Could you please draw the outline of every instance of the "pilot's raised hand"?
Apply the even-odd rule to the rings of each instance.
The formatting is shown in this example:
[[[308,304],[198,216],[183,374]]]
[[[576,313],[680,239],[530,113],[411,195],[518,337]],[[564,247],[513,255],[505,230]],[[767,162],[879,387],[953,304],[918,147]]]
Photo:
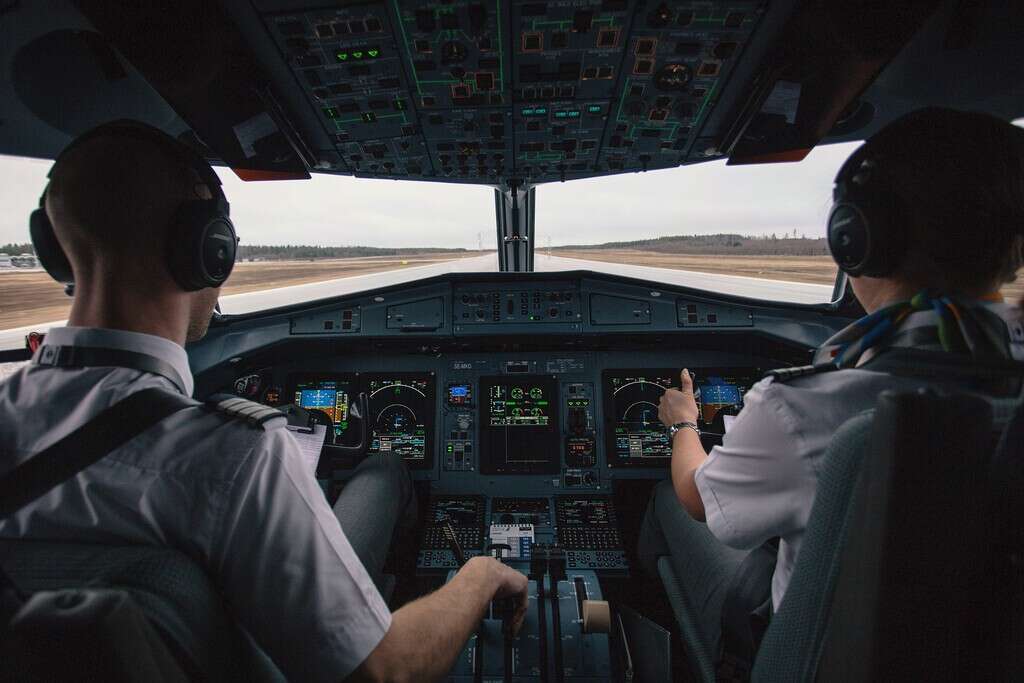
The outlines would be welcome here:
[[[658,417],[665,426],[669,426],[682,422],[697,422],[698,416],[698,410],[694,394],[692,381],[689,371],[684,368],[680,374],[680,389],[667,389],[660,399]]]

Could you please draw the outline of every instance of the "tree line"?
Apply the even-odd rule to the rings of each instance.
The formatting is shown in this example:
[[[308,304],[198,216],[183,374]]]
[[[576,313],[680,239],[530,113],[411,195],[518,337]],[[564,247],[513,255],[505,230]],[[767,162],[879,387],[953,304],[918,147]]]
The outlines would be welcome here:
[[[466,252],[464,248],[385,248],[361,246],[323,246],[301,245],[250,245],[243,243],[239,245],[239,258],[245,260],[303,260],[333,258],[345,258],[379,256],[394,256],[429,253],[448,252]]]
[[[610,242],[594,245],[569,245],[552,247],[552,251],[563,250],[629,249],[677,254],[738,255],[775,255],[796,256],[829,255],[826,238],[808,238],[803,236],[777,235],[750,236],[723,233],[708,235],[679,235],[640,240]]]
[[[345,258],[375,256],[396,256],[414,254],[449,252],[467,252],[465,248],[384,248],[361,246],[324,246],[302,245],[252,245],[240,243],[238,257],[242,260],[301,260],[331,258]],[[0,246],[0,254],[17,255],[24,253],[35,253],[31,243],[8,243]]]

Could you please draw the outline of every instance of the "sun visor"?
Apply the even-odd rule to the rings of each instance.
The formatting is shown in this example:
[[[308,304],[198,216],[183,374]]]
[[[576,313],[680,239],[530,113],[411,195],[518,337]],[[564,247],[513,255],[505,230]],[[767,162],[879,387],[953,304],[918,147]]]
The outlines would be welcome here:
[[[139,120],[163,129],[172,127],[177,118],[174,111],[134,68],[116,51],[104,37],[94,31],[63,29],[44,34],[27,43],[18,50],[12,62],[12,84],[17,95],[26,108],[51,127],[73,136],[107,121],[124,118]]]
[[[126,5],[95,0],[82,0],[78,7],[92,23],[148,81],[214,155],[228,167],[262,173],[264,177],[310,178],[308,170],[319,162],[310,147],[291,123],[262,70],[253,60],[244,40],[218,4],[193,0],[169,5],[154,13],[148,3]]]

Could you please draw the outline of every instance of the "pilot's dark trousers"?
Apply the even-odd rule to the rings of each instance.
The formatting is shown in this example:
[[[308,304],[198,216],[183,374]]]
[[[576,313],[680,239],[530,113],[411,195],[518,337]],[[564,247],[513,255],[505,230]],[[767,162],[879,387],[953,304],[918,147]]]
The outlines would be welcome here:
[[[392,455],[368,455],[355,470],[351,479],[347,482],[334,506],[334,511],[348,540],[377,586],[382,589],[382,571],[396,526],[409,527],[416,523],[416,503],[411,480],[402,458]]]
[[[665,556],[669,558],[683,596],[684,609],[691,615],[694,624],[699,632],[700,644],[714,661],[718,660],[722,637],[723,608],[739,567],[749,555],[749,551],[733,549],[717,540],[704,523],[694,520],[678,501],[670,481],[666,480],[656,486],[647,510],[641,529],[638,548],[639,558],[652,577],[658,577],[657,564],[659,557]],[[766,578],[770,586],[770,572]],[[699,644],[687,643],[691,648]]]

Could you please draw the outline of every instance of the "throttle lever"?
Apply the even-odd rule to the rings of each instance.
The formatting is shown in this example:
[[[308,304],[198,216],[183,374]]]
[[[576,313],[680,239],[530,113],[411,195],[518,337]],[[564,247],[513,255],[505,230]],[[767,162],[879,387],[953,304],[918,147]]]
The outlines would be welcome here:
[[[466,560],[463,550],[459,542],[453,525],[452,524],[450,517],[446,516],[438,521],[442,534],[449,546],[449,548],[453,554],[457,567],[461,568],[465,564]]]

